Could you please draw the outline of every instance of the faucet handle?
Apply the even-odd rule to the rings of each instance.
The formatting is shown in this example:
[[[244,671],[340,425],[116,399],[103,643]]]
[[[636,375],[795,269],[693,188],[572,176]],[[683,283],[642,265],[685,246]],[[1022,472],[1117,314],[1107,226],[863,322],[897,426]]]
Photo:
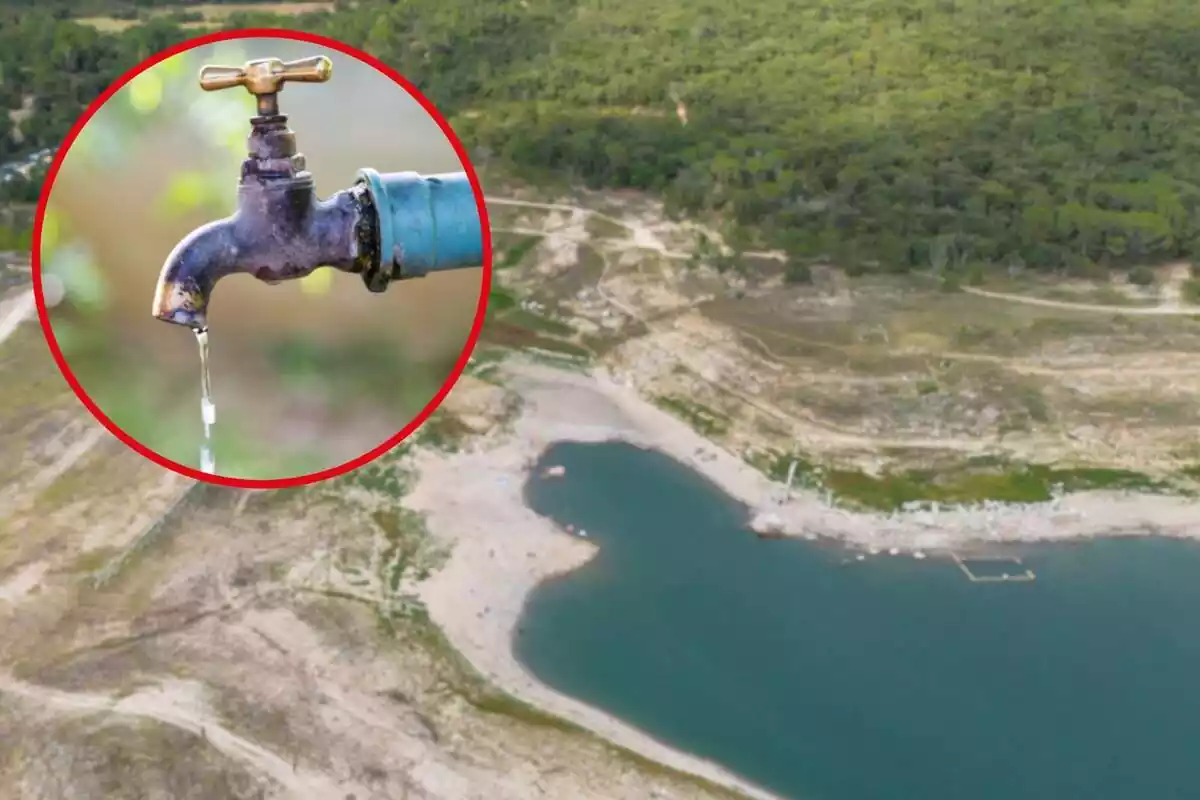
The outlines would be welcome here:
[[[256,97],[260,116],[274,116],[278,114],[277,95],[288,82],[324,83],[332,76],[332,62],[327,56],[315,56],[288,62],[275,58],[253,60],[240,67],[208,65],[200,69],[199,79],[200,87],[206,91],[215,91],[240,86]]]

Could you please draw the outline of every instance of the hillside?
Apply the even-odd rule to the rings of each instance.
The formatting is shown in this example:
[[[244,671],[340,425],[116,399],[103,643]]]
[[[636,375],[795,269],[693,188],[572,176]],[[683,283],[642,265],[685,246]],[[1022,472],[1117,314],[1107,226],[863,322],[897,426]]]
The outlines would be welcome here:
[[[289,25],[323,33],[366,48],[406,74],[449,113],[477,158],[535,178],[548,172],[596,187],[645,189],[661,194],[674,212],[718,212],[750,242],[780,246],[796,256],[829,258],[849,269],[971,268],[986,263],[1092,271],[1097,264],[1119,266],[1190,257],[1199,240],[1200,168],[1193,157],[1200,92],[1200,31],[1193,4],[1179,0],[1070,1],[1051,4],[1035,0],[866,0],[740,3],[733,0],[496,0],[483,9],[468,0],[419,0],[399,5],[364,0],[349,9],[292,16],[231,14],[224,23]],[[7,152],[57,142],[82,104],[137,58],[189,34],[165,17],[112,34],[32,12],[6,19],[0,37],[3,101],[15,109],[24,93],[37,98],[20,144],[7,143]]]

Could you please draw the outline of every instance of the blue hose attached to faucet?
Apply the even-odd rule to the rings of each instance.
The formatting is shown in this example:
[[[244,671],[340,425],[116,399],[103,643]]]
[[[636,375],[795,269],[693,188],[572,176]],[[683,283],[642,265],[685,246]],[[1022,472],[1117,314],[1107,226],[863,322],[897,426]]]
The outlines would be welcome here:
[[[358,171],[357,182],[368,190],[376,215],[380,272],[392,280],[419,277],[431,272],[483,265],[483,241],[481,217],[472,186],[465,172],[429,175],[407,172],[381,174],[371,168]]]

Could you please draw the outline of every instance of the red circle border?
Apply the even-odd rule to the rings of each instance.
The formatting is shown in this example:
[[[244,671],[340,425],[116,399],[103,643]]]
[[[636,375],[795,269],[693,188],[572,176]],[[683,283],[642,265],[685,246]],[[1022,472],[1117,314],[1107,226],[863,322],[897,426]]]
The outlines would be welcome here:
[[[211,33],[182,42],[156,54],[127,71],[88,106],[57,149],[40,193],[34,223],[31,254],[33,289],[40,324],[53,357],[68,384],[83,404],[108,431],[132,449],[153,462],[176,473],[201,482],[233,488],[263,490],[301,487],[340,476],[367,465],[398,445],[418,430],[442,403],[461,377],[479,340],[485,320],[492,279],[493,257],[490,225],[482,186],[464,146],[440,111],[409,81],[374,56],[328,37],[296,30],[271,28],[245,28]],[[283,38],[335,50],[369,65],[389,78],[416,100],[437,124],[453,147],[469,179],[480,215],[483,240],[483,270],[480,295],[471,329],[463,350],[440,390],[410,422],[396,434],[363,455],[338,465],[311,474],[288,478],[250,479],[209,474],[168,459],[132,438],[117,426],[87,394],[71,370],[53,332],[43,291],[41,276],[41,246],[44,220],[51,191],[66,155],[90,120],[113,96],[137,76],[168,58],[204,45],[250,38]]]

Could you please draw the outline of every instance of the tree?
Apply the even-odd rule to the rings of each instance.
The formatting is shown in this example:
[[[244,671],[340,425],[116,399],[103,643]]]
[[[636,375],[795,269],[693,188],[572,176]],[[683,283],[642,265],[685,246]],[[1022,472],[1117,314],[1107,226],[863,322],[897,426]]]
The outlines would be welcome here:
[[[1128,275],[1128,282],[1137,286],[1149,286],[1155,283],[1155,274],[1153,270],[1144,265],[1138,265],[1129,270]]]
[[[840,13],[773,0],[750,4],[719,0],[697,6],[680,0],[613,0],[602,14],[563,14],[561,4],[506,0],[410,0],[406,4],[340,2],[330,11],[283,17],[264,11],[230,17],[226,24],[270,24],[326,34],[371,51],[412,80],[451,120],[470,149],[487,148],[495,165],[526,179],[565,178],[593,188],[629,187],[661,194],[671,213],[710,214],[753,230],[755,242],[790,252],[788,241],[804,241],[806,258],[826,252],[848,268],[962,270],[971,258],[1003,264],[1018,258],[1033,269],[1102,272],[1110,265],[1151,264],[1192,256],[1200,244],[1200,162],[1191,156],[1200,144],[1192,122],[1200,110],[1194,79],[1200,67],[1200,40],[1189,4],[1162,0],[1124,0],[1119,14],[1084,1],[969,4],[922,0],[891,4],[847,0]],[[147,0],[14,0],[0,11],[0,96],[11,108],[26,95],[38,103],[15,155],[58,144],[83,107],[134,62],[190,34],[162,17],[122,32],[102,33],[63,17],[140,8]],[[688,103],[687,124],[675,114],[680,99]]]

